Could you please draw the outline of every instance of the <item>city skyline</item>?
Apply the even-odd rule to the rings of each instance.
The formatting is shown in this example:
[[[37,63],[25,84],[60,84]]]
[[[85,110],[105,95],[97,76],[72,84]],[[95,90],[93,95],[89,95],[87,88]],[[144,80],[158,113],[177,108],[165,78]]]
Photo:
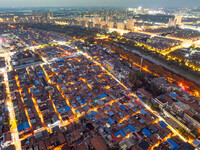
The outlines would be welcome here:
[[[183,7],[191,8],[195,8],[199,7],[199,4],[197,0],[189,0],[191,1],[185,0],[162,0],[162,2],[161,2],[158,0],[142,0],[138,1],[134,0],[127,0],[123,1],[119,0],[94,0],[88,0],[82,1],[84,0],[78,0],[74,1],[70,0],[64,1],[66,0],[50,0],[52,1],[44,0],[38,0],[32,1],[28,0],[2,0],[1,5],[1,7],[47,7],[122,7],[120,8],[128,7],[138,7],[140,6],[146,8],[185,8]]]

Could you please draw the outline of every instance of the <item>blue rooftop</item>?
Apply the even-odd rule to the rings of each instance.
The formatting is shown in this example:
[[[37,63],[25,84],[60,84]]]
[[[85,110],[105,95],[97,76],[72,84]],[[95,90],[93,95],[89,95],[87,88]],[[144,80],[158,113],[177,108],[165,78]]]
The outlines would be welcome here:
[[[77,105],[76,104],[72,104],[72,107],[77,107]]]
[[[80,103],[86,104],[87,103],[84,99],[80,99],[76,101],[78,101],[78,103]]]
[[[60,72],[60,70],[58,69],[56,69],[55,72]]]
[[[114,122],[110,117],[106,119],[108,120],[108,121],[111,125],[115,123]]]
[[[196,139],[197,140],[193,141],[193,144],[196,146],[200,145],[200,140]]]
[[[41,83],[37,80],[35,80],[34,83],[35,86],[40,84]]]
[[[102,124],[102,122],[104,121],[100,120],[99,119],[98,124]]]
[[[69,106],[68,105],[64,107],[58,109],[58,112],[61,114],[68,112],[70,110],[71,110]]]
[[[43,70],[42,72],[37,73],[37,76],[39,76],[43,74],[44,74]]]
[[[62,60],[55,61],[58,63],[63,62],[65,61],[61,59]]]
[[[79,100],[80,98],[80,96],[77,96],[76,99]]]
[[[171,150],[176,150],[179,146],[179,145],[175,143],[172,139],[169,139],[166,141],[174,147],[171,147]]]
[[[108,113],[109,116],[113,116],[115,114],[111,111],[109,112]]]
[[[97,114],[96,113],[95,111],[90,111],[91,114],[87,114],[87,115],[90,119]]]
[[[128,133],[124,131],[127,131],[128,129],[129,133],[131,133],[136,131],[136,127],[135,129],[132,125],[130,125],[123,129],[124,132],[126,133]]]
[[[116,137],[121,134],[124,138],[126,135],[122,130],[120,130],[114,134]]]
[[[140,112],[144,115],[147,113],[144,109],[141,109]]]
[[[178,96],[176,93],[172,92],[170,92],[170,95],[175,98]]]
[[[158,124],[162,127],[167,127],[168,125],[163,121],[159,121]]]
[[[81,140],[77,142],[76,145],[78,145],[83,142]]]
[[[124,117],[124,114],[120,112],[119,111],[119,115],[123,117]]]
[[[25,130],[31,127],[29,126],[28,122],[24,122],[23,124],[18,126],[17,128],[19,132],[23,130]]]
[[[65,106],[66,111],[70,111],[72,109],[68,106],[69,105]]]
[[[98,95],[98,98],[101,99],[107,97],[107,95],[105,93],[103,94]]]
[[[24,129],[30,128],[29,124],[27,123],[29,122],[25,122],[23,125]]]
[[[142,132],[148,137],[152,134],[148,129],[144,128],[143,130],[142,128]]]
[[[19,125],[18,127],[17,125],[18,132],[22,131],[23,129],[23,125]]]
[[[137,94],[136,95],[140,100],[144,100]]]
[[[29,89],[31,90],[31,94],[32,93],[37,89],[34,88]]]
[[[124,105],[120,105],[120,106],[123,110],[127,110],[126,109]]]

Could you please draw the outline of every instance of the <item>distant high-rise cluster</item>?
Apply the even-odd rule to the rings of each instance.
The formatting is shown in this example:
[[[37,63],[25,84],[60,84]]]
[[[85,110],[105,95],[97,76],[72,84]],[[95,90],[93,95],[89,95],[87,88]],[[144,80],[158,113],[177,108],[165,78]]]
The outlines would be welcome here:
[[[112,19],[112,18],[108,16],[102,17],[96,15],[92,17],[78,17],[74,20],[68,20],[64,21],[58,20],[60,21],[55,21],[56,24],[69,25],[76,25],[85,27],[90,28],[96,28],[105,30],[109,30],[111,28],[115,28],[119,30],[126,30],[133,31],[133,30],[135,26],[136,19],[126,19],[125,21]]]
[[[39,22],[49,23],[50,21],[53,17],[53,12],[43,12],[39,10],[33,10],[32,13],[32,21],[36,23]]]
[[[40,17],[38,16],[48,18],[53,18],[53,12],[43,12],[40,10],[33,10],[32,12],[32,16],[36,16],[35,17],[37,16]]]
[[[40,10],[33,10],[30,15],[29,15],[22,17],[17,15],[13,16],[6,17],[0,18],[0,22],[13,23],[51,23],[52,21],[53,16],[53,12],[43,12]]]
[[[41,10],[33,10],[32,12],[32,16],[41,16],[42,14]]]

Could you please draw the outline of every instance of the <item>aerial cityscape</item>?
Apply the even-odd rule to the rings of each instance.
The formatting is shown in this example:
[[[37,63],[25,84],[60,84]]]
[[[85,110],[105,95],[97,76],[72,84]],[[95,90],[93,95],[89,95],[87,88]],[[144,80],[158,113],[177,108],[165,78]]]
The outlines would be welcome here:
[[[117,0],[79,0],[75,1],[69,0],[37,0],[33,1],[27,0],[2,0],[0,8],[0,150],[137,150],[200,150],[200,3],[195,0],[142,0],[138,1],[134,0],[121,1]]]

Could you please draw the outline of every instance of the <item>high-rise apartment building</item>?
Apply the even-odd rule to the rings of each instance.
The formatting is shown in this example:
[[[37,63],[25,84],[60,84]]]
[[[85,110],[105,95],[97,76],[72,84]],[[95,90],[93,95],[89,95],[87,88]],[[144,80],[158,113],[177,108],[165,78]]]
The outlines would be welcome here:
[[[127,30],[133,30],[134,26],[134,25],[136,21],[135,19],[127,19],[127,25],[126,23]]]
[[[117,25],[117,29],[122,30],[124,30],[125,26],[125,23],[123,22],[118,22]]]
[[[114,22],[108,22],[107,24],[109,28],[113,28],[114,26]]]

